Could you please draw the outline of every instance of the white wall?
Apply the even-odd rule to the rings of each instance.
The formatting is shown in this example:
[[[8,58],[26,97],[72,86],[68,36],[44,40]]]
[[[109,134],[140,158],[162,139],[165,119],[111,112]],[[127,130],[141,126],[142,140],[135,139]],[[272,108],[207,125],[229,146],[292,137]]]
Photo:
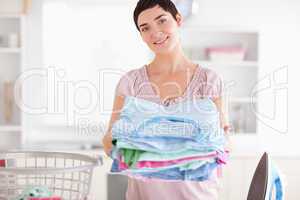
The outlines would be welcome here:
[[[99,143],[103,128],[98,124],[106,125],[110,116],[116,84],[121,75],[130,69],[142,66],[148,56],[146,49],[133,22],[132,12],[134,7],[129,3],[124,2],[120,4],[115,2],[90,0],[91,1],[33,0],[32,6],[26,19],[26,50],[27,54],[24,69],[38,68],[44,70],[49,67],[55,67],[55,70],[47,71],[48,75],[54,73],[58,74],[58,70],[64,70],[65,74],[62,78],[56,76],[56,82],[50,82],[46,78],[42,79],[36,76],[24,83],[24,92],[26,104],[36,108],[47,107],[47,112],[39,115],[24,114],[26,139],[33,140],[72,140],[76,138],[81,142],[88,135],[79,135],[77,128],[80,120],[88,121],[89,128],[98,130],[87,132],[94,135],[89,139]],[[88,105],[91,100],[96,100],[96,108],[83,114],[74,115],[80,106],[74,107],[75,102],[81,105]],[[88,97],[89,88],[84,85],[82,90],[78,89],[80,81],[88,82],[98,90]],[[114,74],[102,80],[99,72],[103,69],[109,69]],[[58,81],[63,84],[63,88],[67,87],[62,93],[58,93]],[[68,94],[72,89],[76,90],[76,94]],[[76,85],[77,89],[70,88],[69,84]],[[64,111],[56,107],[63,107]]]
[[[218,26],[223,28],[238,27],[259,31],[259,61],[260,65],[259,72],[259,76],[262,81],[261,84],[269,83],[269,76],[272,80],[274,73],[284,83],[286,80],[285,68],[278,72],[281,67],[288,66],[288,84],[274,84],[273,87],[259,94],[259,112],[267,116],[258,115],[262,118],[258,120],[259,137],[255,141],[260,143],[262,149],[266,149],[277,154],[300,154],[300,148],[295,148],[300,138],[298,135],[297,114],[299,107],[296,100],[297,96],[296,82],[293,82],[297,79],[295,71],[300,65],[300,61],[297,57],[300,41],[300,2],[295,0],[279,1],[281,0],[241,0],[229,0],[225,1],[209,0],[197,0],[199,7],[197,14],[188,20],[186,26]],[[277,92],[277,101],[274,100],[274,92]],[[284,89],[288,87],[288,99]],[[278,132],[286,132],[284,135]],[[286,116],[287,110],[288,105],[288,116]]]

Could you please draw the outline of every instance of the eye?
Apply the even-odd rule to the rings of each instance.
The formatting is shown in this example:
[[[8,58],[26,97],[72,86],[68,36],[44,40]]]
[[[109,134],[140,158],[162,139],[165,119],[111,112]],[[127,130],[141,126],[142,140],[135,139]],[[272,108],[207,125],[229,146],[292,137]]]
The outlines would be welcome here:
[[[162,24],[167,21],[166,19],[162,18],[159,20],[159,24]]]
[[[140,29],[142,30],[140,31],[145,32],[149,30],[149,28],[148,27],[144,27]]]

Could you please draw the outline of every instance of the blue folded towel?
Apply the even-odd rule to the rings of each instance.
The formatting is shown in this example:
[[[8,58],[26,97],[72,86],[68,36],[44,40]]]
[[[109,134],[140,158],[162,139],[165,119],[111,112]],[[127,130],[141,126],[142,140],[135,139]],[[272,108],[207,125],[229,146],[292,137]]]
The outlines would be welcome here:
[[[119,170],[119,162],[121,157],[120,148],[141,150],[163,155],[166,160],[167,154],[172,155],[190,151],[197,152],[201,155],[210,152],[224,152],[225,139],[223,129],[221,128],[219,114],[217,108],[212,100],[208,98],[189,100],[166,107],[150,101],[130,96],[126,96],[124,106],[120,114],[120,118],[112,125],[112,133],[113,139],[117,141],[114,147],[111,155],[114,160],[111,171],[129,173],[142,176],[176,180],[192,180],[201,181],[207,179],[212,171],[218,164],[216,160],[213,162],[209,160],[197,168],[192,170],[184,170],[179,166],[170,167],[166,169],[152,171],[127,169],[129,170]]]

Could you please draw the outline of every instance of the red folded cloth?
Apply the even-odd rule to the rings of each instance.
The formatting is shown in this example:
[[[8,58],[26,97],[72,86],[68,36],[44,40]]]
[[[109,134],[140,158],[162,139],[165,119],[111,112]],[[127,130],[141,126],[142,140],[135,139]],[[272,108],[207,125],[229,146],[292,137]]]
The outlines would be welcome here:
[[[0,167],[5,167],[5,160],[0,160]]]
[[[33,197],[29,198],[29,200],[62,200],[62,198],[60,197]]]
[[[233,47],[235,46],[231,47],[230,46],[228,47],[210,47],[206,48],[206,51],[207,53],[212,52],[216,52],[231,53],[243,53],[245,52],[245,48],[239,47]]]

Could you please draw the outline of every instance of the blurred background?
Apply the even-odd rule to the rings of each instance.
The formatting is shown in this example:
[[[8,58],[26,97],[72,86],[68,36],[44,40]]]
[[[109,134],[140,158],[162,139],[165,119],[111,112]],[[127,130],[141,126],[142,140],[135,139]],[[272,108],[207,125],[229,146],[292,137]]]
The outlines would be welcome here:
[[[0,0],[0,150],[30,149],[35,150],[68,151],[102,154],[101,139],[106,130],[111,112],[116,85],[121,76],[128,71],[142,66],[150,61],[153,55],[142,41],[133,21],[133,11],[137,0]],[[230,164],[226,168],[222,182],[222,198],[229,200],[245,199],[253,173],[259,157],[263,151],[269,151],[287,179],[286,193],[289,200],[296,200],[300,198],[298,188],[300,181],[300,152],[297,119],[299,110],[297,90],[300,61],[298,57],[300,42],[300,3],[296,0],[263,0],[229,0],[225,1],[207,0],[174,0],[185,19],[180,31],[183,48],[187,56],[202,66],[214,69],[222,76],[225,84],[225,95],[226,107],[232,127],[231,146],[232,150]],[[125,186],[123,182],[109,175],[110,160],[106,157],[104,167],[99,167],[95,184],[93,192],[97,199],[113,199],[109,185],[111,183],[120,188],[119,195],[123,195]]]

